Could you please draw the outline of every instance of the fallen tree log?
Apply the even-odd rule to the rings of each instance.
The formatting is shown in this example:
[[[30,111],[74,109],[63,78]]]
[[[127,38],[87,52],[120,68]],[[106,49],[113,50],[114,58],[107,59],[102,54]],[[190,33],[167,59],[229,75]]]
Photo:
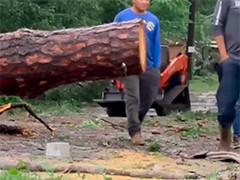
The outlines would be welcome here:
[[[151,178],[170,179],[199,179],[201,175],[194,173],[187,173],[183,175],[181,175],[171,172],[156,171],[150,170],[136,170],[128,171],[120,169],[115,169],[84,164],[75,164],[77,165],[70,164],[72,165],[66,164],[68,165],[62,165],[52,166],[52,172],[57,173],[57,172],[64,173],[80,173],[99,174],[114,175],[130,177],[141,178],[146,178],[153,179]],[[46,170],[45,166],[39,163],[29,162],[24,162],[25,168],[30,171],[35,172],[46,172]],[[17,169],[19,168],[19,164],[15,162],[5,161],[1,161],[0,159],[0,170],[7,170],[11,168],[15,168]]]
[[[22,29],[9,33],[0,34],[0,95],[18,95],[24,97],[33,98],[52,88],[65,84],[82,81],[106,79],[110,79],[133,74],[139,74],[145,70],[146,62],[146,51],[145,42],[144,23],[139,20],[127,21],[129,22],[114,23],[90,27],[68,29],[53,31],[45,31],[26,29]]]

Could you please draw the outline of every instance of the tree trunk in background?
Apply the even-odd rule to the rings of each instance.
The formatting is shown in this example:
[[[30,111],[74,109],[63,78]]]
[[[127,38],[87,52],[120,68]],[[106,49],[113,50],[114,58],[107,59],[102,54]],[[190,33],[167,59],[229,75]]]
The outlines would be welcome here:
[[[41,31],[37,30],[23,29],[10,33],[0,34],[0,95],[18,95],[24,97],[32,98],[37,96],[49,89],[65,84],[81,81],[106,79],[110,79],[125,76],[124,69],[122,63],[126,64],[128,75],[135,74],[139,74],[145,70],[146,62],[146,53],[144,27],[143,21],[138,20],[127,22],[106,24],[98,26],[79,28],[66,29],[55,31]]]

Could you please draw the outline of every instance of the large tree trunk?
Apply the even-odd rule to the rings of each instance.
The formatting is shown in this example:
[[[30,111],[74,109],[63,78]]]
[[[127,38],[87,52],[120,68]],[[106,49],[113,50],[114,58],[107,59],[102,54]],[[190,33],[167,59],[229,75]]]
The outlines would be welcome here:
[[[118,23],[114,23],[91,27],[66,29],[55,31],[41,31],[37,30],[23,29],[10,33],[0,34],[0,94],[11,95],[17,95],[32,98],[38,96],[47,90],[60,85],[80,81],[108,79],[125,76],[122,62],[126,64],[127,69],[126,73],[129,75],[134,74],[138,74],[145,70],[146,62],[146,53],[144,27],[143,21],[137,20],[133,21]]]

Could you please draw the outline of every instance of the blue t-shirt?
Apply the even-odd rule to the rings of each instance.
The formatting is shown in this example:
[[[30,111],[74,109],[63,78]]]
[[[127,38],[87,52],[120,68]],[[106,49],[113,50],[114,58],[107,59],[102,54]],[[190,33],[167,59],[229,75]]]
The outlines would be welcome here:
[[[156,68],[160,68],[161,58],[161,52],[160,33],[160,27],[158,18],[155,15],[148,11],[144,14],[140,14],[133,12],[134,11],[130,8],[128,8],[122,11],[117,14],[114,20],[114,22],[119,22],[132,20],[137,18],[141,19],[145,21],[146,43],[147,53],[147,69]]]

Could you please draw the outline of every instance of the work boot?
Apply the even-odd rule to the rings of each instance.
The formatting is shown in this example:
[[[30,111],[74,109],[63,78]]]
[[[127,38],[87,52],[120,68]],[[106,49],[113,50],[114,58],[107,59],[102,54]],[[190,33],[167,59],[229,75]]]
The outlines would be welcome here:
[[[230,151],[231,139],[232,141],[231,134],[231,126],[223,127],[220,125],[219,124],[220,137],[220,141],[218,149],[220,151]]]
[[[138,132],[132,136],[131,139],[132,144],[137,145],[144,146],[145,144],[145,142],[143,138],[142,137],[141,133],[139,132]]]
[[[233,139],[234,146],[240,146],[240,136],[239,138],[236,134],[235,136],[234,134]]]

